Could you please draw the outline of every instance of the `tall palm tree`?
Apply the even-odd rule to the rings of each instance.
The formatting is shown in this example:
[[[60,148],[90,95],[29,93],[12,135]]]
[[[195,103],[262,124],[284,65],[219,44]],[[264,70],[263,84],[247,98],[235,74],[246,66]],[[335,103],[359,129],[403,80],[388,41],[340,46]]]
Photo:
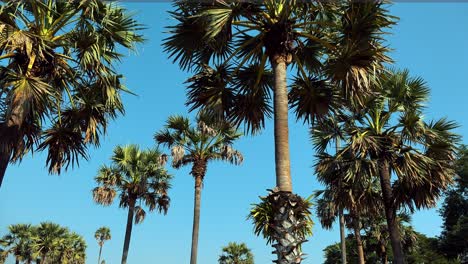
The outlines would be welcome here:
[[[156,209],[161,213],[166,214],[169,207],[170,200],[168,194],[172,177],[164,168],[165,156],[155,149],[142,150],[136,145],[128,145],[126,146],[117,146],[111,158],[112,161],[111,166],[102,166],[99,170],[95,180],[98,186],[93,189],[93,197],[95,202],[105,206],[111,205],[118,193],[119,195],[119,206],[122,208],[128,208],[128,213],[125,237],[122,258],[122,264],[127,263],[127,259],[129,248],[132,229],[134,218],[136,224],[140,223],[145,219],[146,213],[142,206],[145,205],[151,211]]]
[[[251,2],[223,0],[197,2],[185,0],[175,2],[175,11],[170,12],[178,24],[169,27],[170,36],[164,42],[165,51],[185,70],[198,71],[190,81],[187,104],[193,109],[205,109],[238,125],[245,124],[246,131],[256,133],[264,127],[265,119],[274,116],[276,185],[280,191],[273,194],[284,198],[271,200],[286,202],[277,208],[283,208],[276,219],[282,219],[289,223],[276,223],[277,227],[290,225],[287,215],[296,210],[286,209],[290,199],[294,200],[290,170],[288,115],[289,107],[293,108],[299,119],[313,120],[316,116],[327,112],[330,90],[327,84],[329,80],[341,87],[346,98],[360,102],[362,95],[369,92],[369,73],[379,69],[389,60],[381,40],[382,29],[393,23],[380,1],[357,2],[353,1],[340,2],[271,0]],[[279,229],[275,241],[285,244],[277,252],[279,261],[293,262],[302,256],[290,255],[299,252],[288,248],[298,246],[304,238],[293,237],[288,228]],[[288,93],[287,80],[287,68],[297,69],[292,86]]]
[[[247,246],[245,243],[240,243],[230,242],[227,247],[223,247],[222,251],[222,255],[220,256],[218,260],[219,264],[254,264],[254,260],[253,255],[251,251]]]
[[[188,118],[180,116],[172,116],[168,118],[165,128],[156,133],[154,137],[158,145],[163,145],[171,150],[172,162],[172,167],[177,168],[191,164],[192,168],[190,173],[194,178],[195,182],[194,205],[193,228],[192,236],[191,257],[190,264],[196,264],[197,260],[199,229],[201,200],[201,190],[204,178],[206,175],[208,163],[212,161],[227,161],[232,164],[238,165],[244,160],[240,152],[232,148],[232,144],[242,136],[228,122],[216,121],[206,114],[200,113],[196,119],[196,126],[191,125]]]
[[[101,259],[102,248],[105,242],[106,241],[111,239],[111,235],[110,230],[108,227],[100,227],[95,233],[95,238],[97,241],[100,248],[99,253],[98,260],[98,264],[100,264],[101,263],[100,259]]]
[[[141,27],[129,14],[125,9],[112,2],[104,2],[99,0],[79,1],[35,0],[31,1],[4,1],[0,9],[0,102],[0,187],[9,163],[19,161],[30,149],[48,150],[47,161],[49,172],[60,173],[62,169],[77,164],[80,157],[87,158],[87,145],[99,146],[99,136],[105,132],[108,122],[124,110],[120,96],[121,92],[127,91],[121,82],[122,77],[115,67],[125,53],[118,49],[133,49],[135,44],[141,42],[142,38],[139,32]]]
[[[388,71],[380,75],[378,82],[380,93],[367,99],[366,108],[357,114],[349,114],[344,134],[347,143],[337,155],[344,161],[347,154],[353,156],[352,160],[368,160],[372,162],[369,167],[373,172],[366,175],[377,175],[381,184],[382,197],[395,263],[399,264],[404,262],[400,231],[396,219],[398,208],[405,207],[411,210],[434,206],[436,201],[443,191],[452,180],[453,174],[452,166],[455,155],[455,147],[459,137],[452,132],[456,124],[443,118],[429,123],[424,122],[421,116],[424,109],[424,104],[427,100],[429,91],[422,79],[410,77],[408,71]],[[323,136],[321,146],[327,146],[329,140],[327,136]],[[348,174],[349,179],[355,178],[360,175]],[[337,165],[330,162],[331,167]]]

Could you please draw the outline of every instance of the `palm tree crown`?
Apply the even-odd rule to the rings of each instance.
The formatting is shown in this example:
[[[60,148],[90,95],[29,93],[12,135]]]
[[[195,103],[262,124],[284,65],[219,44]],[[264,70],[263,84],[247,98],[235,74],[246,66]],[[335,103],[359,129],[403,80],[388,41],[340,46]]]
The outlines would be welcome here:
[[[116,48],[133,49],[135,44],[141,42],[142,38],[138,31],[142,28],[128,13],[125,9],[113,3],[96,0],[86,1],[57,1],[53,0],[41,1],[7,1],[0,7],[0,74],[1,78],[0,103],[0,185],[8,162],[18,161],[30,150],[37,146],[39,150],[48,150],[47,165],[51,173],[60,173],[62,168],[77,164],[79,157],[87,157],[87,144],[99,145],[99,137],[106,129],[109,120],[116,117],[119,112],[123,112],[123,105],[119,94],[126,89],[121,82],[122,76],[116,71],[115,66],[123,56]]]
[[[111,239],[111,235],[110,230],[108,227],[100,227],[95,233],[95,238],[100,246],[101,246],[105,243],[104,242]]]
[[[219,264],[254,264],[253,255],[250,250],[245,243],[240,243],[240,244],[232,242],[230,242],[227,247],[223,247],[222,252],[223,252],[221,256],[220,256],[218,260]]]

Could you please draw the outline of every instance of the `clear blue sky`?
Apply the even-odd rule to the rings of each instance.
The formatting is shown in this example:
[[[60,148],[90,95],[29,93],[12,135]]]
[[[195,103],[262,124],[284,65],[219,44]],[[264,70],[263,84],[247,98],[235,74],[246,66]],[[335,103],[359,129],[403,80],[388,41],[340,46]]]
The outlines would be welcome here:
[[[144,147],[153,147],[153,133],[162,127],[167,117],[172,114],[187,114],[183,82],[189,76],[167,60],[161,49],[164,27],[171,22],[166,12],[171,6],[167,3],[140,3],[126,3],[129,9],[136,11],[138,19],[149,27],[144,33],[148,41],[140,47],[137,55],[132,55],[122,63],[121,70],[126,77],[126,84],[139,96],[124,96],[127,114],[112,123],[100,149],[92,149],[90,161],[58,177],[48,175],[45,166],[45,153],[37,153],[24,159],[21,164],[9,166],[0,194],[0,236],[5,233],[9,224],[20,223],[36,224],[42,221],[52,221],[68,227],[84,236],[88,244],[87,263],[96,263],[98,247],[93,235],[97,228],[104,225],[109,226],[112,232],[112,240],[105,244],[103,254],[106,263],[115,264],[120,262],[127,212],[116,205],[105,207],[92,203],[91,189],[95,186],[93,178],[99,165],[108,163],[114,145],[136,143]],[[432,90],[430,104],[426,115],[427,119],[445,117],[458,121],[461,127],[456,131],[463,135],[468,135],[467,105],[468,93],[466,78],[468,74],[468,4],[458,3],[397,3],[391,8],[392,14],[400,17],[400,21],[388,38],[397,67],[409,69],[413,75],[419,75],[427,81]],[[256,263],[272,263],[271,247],[265,245],[265,241],[253,235],[251,223],[245,220],[251,204],[258,201],[258,195],[266,195],[266,189],[274,186],[274,160],[272,122],[268,122],[266,130],[257,137],[244,137],[236,147],[244,153],[245,163],[238,167],[220,163],[210,164],[203,189],[199,257],[199,264],[215,264],[222,246],[231,241],[245,242],[254,251]],[[177,170],[169,169],[175,176],[170,194],[172,201],[168,215],[148,214],[144,223],[134,226],[129,253],[129,264],[156,263],[180,264],[189,262],[193,205],[193,180],[186,169]],[[306,127],[291,120],[291,163],[295,191],[306,197],[320,187],[313,174],[313,153]],[[317,222],[313,236],[303,248],[308,257],[303,263],[321,263],[323,259],[323,248],[339,239],[338,230],[324,231]],[[440,234],[441,219],[435,209],[415,213],[413,223],[417,231],[433,236]]]

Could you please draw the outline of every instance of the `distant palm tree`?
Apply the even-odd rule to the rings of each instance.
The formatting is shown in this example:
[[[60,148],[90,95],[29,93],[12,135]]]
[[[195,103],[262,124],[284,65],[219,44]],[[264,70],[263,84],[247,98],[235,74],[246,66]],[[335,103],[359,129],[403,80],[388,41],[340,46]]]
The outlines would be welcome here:
[[[238,125],[244,123],[246,131],[254,133],[264,128],[265,120],[273,116],[276,176],[276,186],[279,190],[274,196],[283,196],[284,206],[273,206],[281,209],[282,215],[274,219],[282,219],[295,210],[286,208],[290,200],[297,200],[297,195],[291,195],[293,190],[290,169],[288,109],[292,108],[299,119],[312,120],[328,111],[331,95],[330,82],[338,86],[347,99],[360,102],[370,89],[369,74],[381,69],[384,63],[389,61],[381,37],[384,28],[394,23],[384,8],[383,1],[295,1],[279,0],[251,1],[198,1],[182,0],[175,2],[175,10],[171,12],[177,23],[169,28],[170,35],[164,42],[165,51],[182,69],[198,72],[190,81],[187,104],[194,108],[207,110]],[[295,237],[284,227],[275,235],[275,240],[290,243],[277,252],[279,261],[294,261],[301,257],[297,240],[306,238]],[[287,83],[288,67],[293,70],[293,85],[288,90]],[[286,226],[290,223],[277,223],[277,227]],[[289,250],[296,246],[299,250]]]
[[[40,257],[40,264],[46,264],[50,263],[49,258],[53,258],[53,256],[59,254],[61,245],[65,242],[65,237],[69,230],[57,224],[49,222],[42,222],[37,226],[36,231],[36,238],[34,242],[34,246],[36,255]]]
[[[236,165],[240,164],[244,160],[240,152],[232,148],[232,144],[242,136],[227,122],[215,121],[207,115],[200,113],[196,119],[196,126],[191,125],[188,118],[180,116],[172,116],[168,118],[165,128],[155,134],[154,138],[159,145],[164,145],[171,150],[172,161],[172,165],[175,169],[190,164],[192,165],[191,174],[194,178],[195,182],[194,205],[193,234],[192,232],[191,264],[196,264],[197,259],[201,198],[201,190],[204,178],[206,174],[208,163],[212,161],[226,161]]]
[[[75,233],[67,233],[63,238],[54,257],[52,263],[71,264],[84,264],[85,262],[86,256],[85,252],[86,248],[86,243],[84,239],[79,235]]]
[[[111,235],[110,230],[108,227],[100,227],[95,233],[95,238],[97,241],[100,248],[99,253],[98,260],[98,264],[100,264],[101,263],[100,259],[101,259],[102,248],[105,242],[106,241],[111,239]]]
[[[429,89],[421,78],[411,78],[408,71],[390,71],[380,74],[377,85],[380,93],[367,99],[366,108],[356,114],[351,111],[345,113],[347,122],[343,133],[346,144],[338,153],[339,163],[329,162],[322,170],[327,170],[348,161],[370,160],[368,175],[375,175],[379,177],[381,187],[382,197],[394,258],[394,263],[399,264],[404,263],[404,258],[401,242],[401,236],[397,220],[397,209],[404,206],[410,210],[434,206],[437,199],[452,181],[454,173],[452,168],[455,157],[455,147],[460,138],[453,133],[456,123],[443,119],[427,123],[423,121],[422,116],[424,105],[428,98]],[[320,136],[322,142],[318,144],[323,147],[327,146],[330,139],[325,133]],[[346,177],[354,182],[359,181],[360,174],[347,173]],[[396,176],[394,181],[392,175]]]
[[[119,94],[127,90],[121,83],[122,76],[115,67],[125,54],[124,50],[133,49],[135,45],[143,40],[139,32],[141,27],[126,10],[115,3],[97,0],[81,1],[33,0],[31,1],[4,1],[0,9],[0,90],[0,187],[9,163],[19,161],[26,153],[35,148],[48,151],[46,162],[50,173],[60,173],[62,168],[77,164],[80,157],[87,157],[87,145],[99,146],[99,136],[105,132],[109,121],[116,117],[124,108]]]
[[[222,251],[222,255],[220,256],[218,260],[219,264],[254,264],[254,259],[253,255],[251,251],[246,245],[245,243],[241,243],[239,244],[234,242],[230,242],[227,247],[223,247]]]
[[[3,253],[7,256],[8,254],[12,254],[15,258],[15,263],[20,263],[20,261],[27,261],[32,259],[32,245],[31,245],[33,233],[33,227],[28,224],[16,224],[8,226],[8,234],[7,234],[1,238],[0,243],[6,249]]]
[[[365,215],[362,219],[363,223],[363,227],[366,237],[368,241],[368,248],[375,251],[377,256],[380,258],[381,264],[388,264],[388,257],[387,248],[389,237],[390,237],[385,218],[382,214],[374,214],[372,215]],[[397,222],[401,233],[402,241],[402,245],[406,253],[417,245],[416,233],[411,226],[411,216],[407,213],[401,212],[397,214]]]
[[[112,162],[111,166],[102,166],[99,170],[98,175],[94,178],[98,186],[93,189],[93,197],[96,202],[105,206],[111,205],[118,192],[119,196],[119,206],[123,208],[128,208],[128,213],[126,230],[122,258],[122,264],[127,263],[127,259],[132,229],[134,218],[137,225],[144,220],[146,213],[142,205],[146,205],[150,211],[157,210],[166,214],[169,207],[170,198],[167,194],[170,187],[170,181],[172,177],[164,168],[165,156],[155,149],[142,150],[136,145],[129,145],[125,146],[117,146],[111,158]]]

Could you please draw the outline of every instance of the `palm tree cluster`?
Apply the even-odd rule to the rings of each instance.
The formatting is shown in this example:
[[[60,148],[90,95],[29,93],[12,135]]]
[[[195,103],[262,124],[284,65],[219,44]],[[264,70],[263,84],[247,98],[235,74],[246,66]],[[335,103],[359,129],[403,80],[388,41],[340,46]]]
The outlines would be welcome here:
[[[312,121],[329,112],[334,102],[333,98],[336,93],[354,104],[363,104],[365,95],[371,94],[371,74],[382,69],[384,64],[391,61],[386,54],[387,50],[381,37],[385,29],[394,23],[394,17],[389,15],[382,1],[295,1],[277,0],[255,1],[181,1],[175,1],[175,11],[169,12],[178,23],[169,27],[169,36],[163,43],[166,53],[184,70],[195,72],[194,76],[188,80],[187,103],[193,110],[198,109],[237,125],[244,125],[245,132],[255,134],[264,127],[266,118],[274,116],[276,184],[278,191],[272,196],[281,196],[281,201],[297,200],[298,196],[293,193],[290,166],[288,120],[288,108],[292,109],[299,120]],[[278,263],[299,263],[301,259],[300,246],[304,239],[299,233],[293,239],[285,239],[285,232],[273,239],[282,244],[276,251]],[[275,206],[275,219],[279,221],[290,221],[289,213],[305,214],[308,210],[302,211]],[[288,90],[287,83],[288,68],[293,71],[293,83]],[[298,223],[300,227],[308,223]],[[286,222],[278,225],[288,226]]]
[[[334,193],[329,200],[335,203],[332,208],[321,208],[324,221],[330,223],[327,217],[339,208],[347,210],[355,217],[369,212],[374,215],[385,214],[389,236],[392,247],[394,263],[404,263],[405,259],[403,254],[401,229],[398,225],[397,216],[398,210],[405,209],[411,212],[418,209],[433,207],[442,193],[453,180],[456,155],[456,148],[459,137],[452,131],[458,125],[444,118],[427,122],[423,120],[424,103],[427,102],[429,91],[423,79],[411,77],[408,71],[386,70],[374,82],[376,94],[366,99],[365,108],[357,109],[341,107],[335,114],[321,120],[319,125],[312,132],[313,141],[318,151],[316,169],[319,180],[327,186],[329,192]],[[328,153],[328,145],[339,138],[346,144],[333,154]],[[360,223],[356,223],[356,235],[358,235]],[[339,191],[345,191],[349,195],[342,195]],[[363,253],[359,263],[364,263]],[[378,186],[370,183],[378,181]],[[354,205],[358,205],[359,210],[355,210]]]
[[[122,82],[122,76],[114,67],[122,59],[122,49],[133,49],[136,44],[142,41],[142,36],[138,33],[141,27],[128,13],[125,9],[114,3],[97,0],[85,1],[75,1],[34,0],[30,1],[3,1],[0,10],[0,174],[0,187],[9,163],[20,161],[23,156],[31,150],[47,150],[47,164],[50,173],[60,173],[62,169],[78,164],[79,158],[87,158],[87,145],[99,146],[100,135],[105,133],[108,122],[124,111],[120,93],[127,91]]]
[[[385,68],[392,62],[383,36],[397,19],[388,12],[387,1],[322,1],[274,0],[254,1],[220,0],[207,1],[175,0],[170,14],[176,23],[167,27],[168,35],[163,41],[164,52],[183,70],[190,73],[186,86],[188,111],[198,111],[193,121],[182,115],[172,115],[154,137],[157,147],[143,150],[137,144],[115,146],[109,165],[101,165],[95,177],[96,186],[92,191],[93,201],[104,206],[111,206],[117,197],[120,207],[128,210],[121,264],[127,263],[133,225],[143,222],[148,211],[167,214],[170,204],[169,191],[173,177],[165,167],[169,159],[173,169],[189,166],[194,182],[194,206],[190,264],[197,264],[202,192],[209,164],[217,160],[240,166],[244,156],[233,146],[243,133],[253,135],[263,131],[267,119],[274,119],[275,186],[253,206],[248,216],[254,223],[254,234],[263,236],[274,249],[277,264],[300,264],[305,257],[301,247],[312,233],[311,207],[314,199],[321,226],[329,230],[339,218],[341,242],[341,263],[346,264],[348,254],[355,254],[358,263],[363,264],[375,255],[381,263],[387,263],[390,255],[394,264],[403,264],[409,259],[403,254],[415,245],[417,235],[409,225],[410,214],[419,209],[432,207],[452,183],[456,172],[466,176],[466,168],[456,162],[459,137],[453,131],[458,125],[444,118],[430,121],[422,119],[430,91],[423,79],[411,76],[408,71]],[[128,92],[115,65],[123,58],[122,51],[132,50],[142,41],[141,26],[126,10],[115,3],[96,0],[70,1],[33,0],[29,1],[4,1],[0,7],[0,187],[9,164],[20,161],[29,152],[46,150],[48,172],[59,174],[83,158],[88,159],[88,146],[98,146],[110,120],[125,112],[120,94]],[[80,236],[56,224],[46,222],[36,226],[20,224],[11,226],[1,241],[0,261],[13,254],[17,263],[84,263],[86,245]],[[311,127],[311,137],[316,153],[315,175],[325,188],[306,199],[293,192],[289,143],[289,110],[299,120]],[[442,211],[447,229],[444,234],[448,246],[466,233],[466,213],[456,214],[449,208]],[[230,243],[219,258],[220,264],[253,264],[253,255],[245,244]],[[108,227],[101,227],[94,233],[99,249],[98,264],[104,243],[112,238]],[[354,249],[347,253],[345,228],[351,229]],[[461,184],[453,198],[459,200],[466,197],[466,184]],[[466,243],[452,252],[456,256],[466,256]],[[170,153],[164,154],[159,147]]]
[[[28,224],[17,224],[8,226],[8,233],[1,238],[0,243],[5,249],[1,252],[3,261],[8,255],[12,255],[15,259],[15,263],[25,263],[50,264],[54,263],[75,264],[84,264],[86,259],[86,244],[83,238],[76,233],[72,232],[67,228],[51,222],[43,222],[36,226]]]

